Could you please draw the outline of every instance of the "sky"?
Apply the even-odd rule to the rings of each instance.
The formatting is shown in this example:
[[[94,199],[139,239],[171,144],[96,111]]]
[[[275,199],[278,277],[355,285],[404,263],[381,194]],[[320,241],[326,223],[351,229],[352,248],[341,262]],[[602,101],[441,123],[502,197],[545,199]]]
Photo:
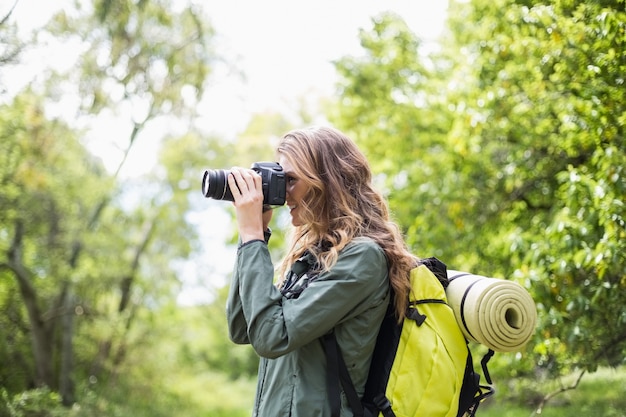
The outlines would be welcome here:
[[[218,65],[211,77],[203,100],[197,108],[203,129],[226,139],[233,139],[244,130],[253,114],[268,111],[289,114],[297,100],[306,97],[317,103],[318,96],[332,96],[337,78],[332,62],[344,56],[361,54],[358,38],[359,29],[370,29],[371,18],[387,10],[399,14],[427,46],[434,44],[443,27],[448,0],[244,0],[192,0],[201,5],[215,29],[217,54],[230,66]],[[0,0],[0,16],[17,1],[12,18],[25,30],[32,30],[45,24],[54,12],[68,4],[73,0]],[[71,47],[58,50],[51,47],[29,54],[22,54],[29,64],[26,68],[21,67],[18,73],[3,77],[11,88],[17,89],[26,81],[40,73],[41,66],[53,64],[60,67],[73,63]],[[138,141],[130,156],[132,163],[127,163],[124,175],[139,176],[155,165],[155,140]],[[122,145],[99,137],[89,137],[94,152],[100,155],[112,154],[104,161],[112,171],[117,165]],[[130,127],[105,118],[96,121],[93,131],[108,131],[110,137],[127,138]],[[152,136],[162,133],[162,127],[154,125],[144,136]],[[62,112],[64,107],[60,102],[55,111]]]
[[[202,127],[225,138],[234,138],[243,131],[254,113],[269,111],[288,113],[294,102],[304,96],[320,97],[333,95],[336,78],[332,61],[347,55],[361,55],[358,37],[359,29],[370,29],[372,17],[388,10],[401,16],[426,45],[434,44],[443,27],[448,0],[222,0],[197,0],[207,12],[216,33],[216,52],[233,67],[218,66],[210,81],[205,97],[198,109],[205,122]],[[179,301],[185,305],[210,300],[212,288],[206,284],[202,271],[212,270],[209,281],[223,284],[234,263],[234,250],[223,246],[226,236],[232,233],[230,219],[226,213],[212,204],[207,204],[207,210],[189,219],[198,227],[205,243],[204,254],[199,258],[178,265],[186,279]],[[32,30],[43,25],[52,14],[71,0],[19,0],[12,16],[24,30]],[[94,132],[107,132],[107,137],[92,137],[93,151],[100,155],[112,155],[103,162],[116,166],[119,152],[115,137],[128,138],[127,126],[102,118],[94,128]],[[37,75],[41,66],[55,62],[58,66],[68,62],[61,51],[45,50],[28,56],[29,66],[11,77],[3,77],[3,81],[10,80],[11,87],[18,88],[20,84]],[[159,142],[140,136],[127,162],[128,176],[141,175],[154,166],[156,151],[153,144]],[[0,0],[0,16],[10,9],[15,0]],[[155,130],[146,132],[145,136],[155,135]]]
[[[247,80],[243,82],[233,77],[224,79],[214,84],[208,93],[209,98],[213,92],[220,99],[208,101],[208,114],[216,110],[232,115],[244,115],[269,109],[288,110],[295,97],[311,94],[331,95],[336,78],[332,61],[347,55],[360,55],[358,30],[371,27],[371,17],[385,11],[392,11],[400,15],[424,42],[434,42],[442,29],[448,1],[442,0],[323,0],[308,1],[268,0],[262,1],[232,0],[228,2],[206,2],[205,6],[216,28],[221,48],[245,73]],[[222,120],[227,130],[239,131],[245,118],[227,117]]]

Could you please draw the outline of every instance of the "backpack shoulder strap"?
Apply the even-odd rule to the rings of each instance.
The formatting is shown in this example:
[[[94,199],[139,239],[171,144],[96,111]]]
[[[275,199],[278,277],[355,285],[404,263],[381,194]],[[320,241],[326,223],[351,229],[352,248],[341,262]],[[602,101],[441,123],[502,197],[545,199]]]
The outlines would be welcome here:
[[[334,330],[323,336],[322,340],[327,359],[327,384],[328,394],[331,406],[331,417],[339,417],[341,405],[339,381],[342,385],[350,406],[355,417],[364,417],[364,410],[351,378],[337,342]]]

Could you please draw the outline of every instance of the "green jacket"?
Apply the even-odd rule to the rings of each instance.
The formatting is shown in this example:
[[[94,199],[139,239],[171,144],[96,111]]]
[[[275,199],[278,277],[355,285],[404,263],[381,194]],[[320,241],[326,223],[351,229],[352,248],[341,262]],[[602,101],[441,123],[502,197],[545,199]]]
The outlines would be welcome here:
[[[253,417],[330,417],[330,408],[326,385],[326,357],[319,338],[333,329],[357,391],[362,395],[379,327],[387,307],[389,298],[388,270],[385,255],[381,248],[371,239],[357,238],[340,252],[336,265],[330,271],[321,274],[295,299],[284,297],[273,283],[274,270],[266,244],[260,240],[240,246],[227,302],[227,316],[231,341],[241,344],[250,344],[261,357]],[[342,417],[352,416],[344,394],[342,394]]]

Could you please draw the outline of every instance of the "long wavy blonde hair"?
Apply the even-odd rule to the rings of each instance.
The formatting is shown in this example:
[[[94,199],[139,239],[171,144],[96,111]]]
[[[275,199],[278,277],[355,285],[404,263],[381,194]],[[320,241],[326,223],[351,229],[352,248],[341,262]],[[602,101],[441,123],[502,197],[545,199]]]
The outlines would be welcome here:
[[[394,291],[395,309],[398,319],[404,318],[410,289],[409,270],[417,264],[417,258],[409,252],[399,229],[390,218],[388,206],[382,195],[373,188],[371,171],[367,159],[351,139],[336,129],[328,127],[313,127],[291,131],[284,136],[278,146],[277,152],[289,161],[298,179],[307,185],[308,191],[300,204],[302,225],[294,227],[290,249],[279,267],[280,277],[284,277],[290,266],[307,250],[314,255],[322,271],[328,271],[336,262],[340,251],[355,237],[370,237],[383,249],[388,262],[390,283]]]

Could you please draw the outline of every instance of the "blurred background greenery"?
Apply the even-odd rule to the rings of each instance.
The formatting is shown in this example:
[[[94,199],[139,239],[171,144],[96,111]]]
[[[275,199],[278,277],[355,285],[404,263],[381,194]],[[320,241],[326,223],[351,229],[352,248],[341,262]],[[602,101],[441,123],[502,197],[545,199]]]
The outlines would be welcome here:
[[[203,200],[198,187],[202,171],[272,158],[274,139],[290,129],[324,119],[351,135],[370,159],[377,181],[416,255],[439,257],[454,269],[514,280],[526,287],[536,302],[539,320],[535,336],[522,352],[496,355],[489,365],[498,393],[478,411],[485,416],[626,416],[626,138],[626,16],[624,0],[565,1],[451,0],[438,48],[427,47],[398,14],[382,13],[356,34],[362,53],[337,57],[333,64],[338,78],[334,92],[311,105],[304,96],[289,117],[277,111],[254,114],[245,130],[233,138],[207,132],[197,108],[224,57],[215,52],[216,33],[201,4],[152,0],[98,0],[63,10],[29,36],[22,35],[9,7],[0,18],[0,267],[0,416],[249,416],[254,395],[257,358],[249,347],[232,345],[227,338],[224,313],[227,274],[208,259],[206,239],[220,239],[219,247],[234,251],[230,204]],[[7,94],[6,71],[25,70],[28,52],[57,41],[77,54],[76,65],[45,69],[18,91]],[[151,169],[139,176],[124,175],[128,157],[143,140],[158,143],[158,158]],[[98,125],[98,134],[117,135],[117,162],[112,168],[93,148],[93,120],[110,117],[123,122]],[[205,280],[203,289],[211,296],[200,303],[180,303],[189,267]],[[285,213],[277,212],[271,249],[277,260],[283,248]],[[229,231],[227,236],[211,234],[211,219]]]

